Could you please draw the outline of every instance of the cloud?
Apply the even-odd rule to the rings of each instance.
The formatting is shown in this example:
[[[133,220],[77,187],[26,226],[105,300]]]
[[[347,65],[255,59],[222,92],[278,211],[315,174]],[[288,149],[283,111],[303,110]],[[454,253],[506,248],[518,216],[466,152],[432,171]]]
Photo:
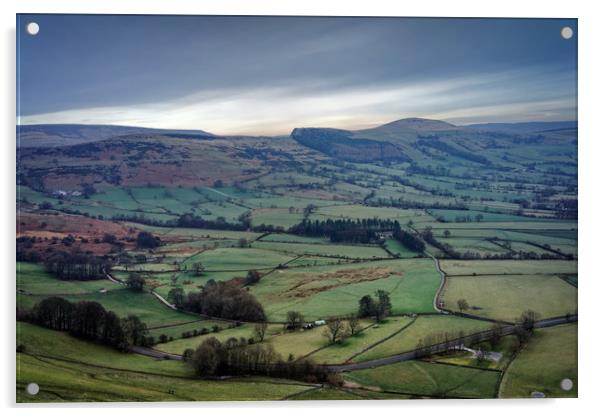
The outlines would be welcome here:
[[[417,116],[440,119],[466,124],[471,122],[494,121],[520,121],[542,119],[555,120],[572,118],[577,101],[569,92],[557,87],[561,81],[567,83],[563,72],[551,72],[542,81],[541,72],[533,69],[486,74],[477,74],[443,80],[437,79],[375,84],[368,83],[350,86],[334,85],[322,80],[303,80],[291,86],[277,85],[263,88],[225,89],[198,92],[179,98],[160,102],[69,110],[20,117],[19,124],[56,123],[113,124],[160,128],[201,129],[218,134],[238,134],[264,135],[287,134],[295,127],[310,126],[323,126],[353,129],[370,127],[400,118]],[[538,96],[533,96],[533,91],[539,91]]]

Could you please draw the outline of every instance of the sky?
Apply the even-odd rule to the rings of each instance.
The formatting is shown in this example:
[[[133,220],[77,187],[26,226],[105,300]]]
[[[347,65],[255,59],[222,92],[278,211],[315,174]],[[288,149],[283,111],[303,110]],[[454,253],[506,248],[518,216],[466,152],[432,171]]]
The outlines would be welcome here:
[[[420,117],[444,120],[459,125],[490,122],[556,121],[577,119],[577,21],[573,19],[483,19],[182,16],[40,15],[17,15],[17,115],[19,124],[63,123],[110,124],[161,128],[200,129],[217,134],[286,135],[295,127],[333,127],[349,129],[368,128],[406,117]],[[29,22],[39,23],[39,33],[33,37],[25,31]],[[571,26],[575,35],[568,40],[561,37],[561,28]]]

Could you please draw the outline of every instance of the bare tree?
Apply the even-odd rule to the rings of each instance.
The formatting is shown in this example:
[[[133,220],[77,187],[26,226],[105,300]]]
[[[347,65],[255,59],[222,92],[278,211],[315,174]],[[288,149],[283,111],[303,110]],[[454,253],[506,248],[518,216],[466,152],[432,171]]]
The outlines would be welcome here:
[[[466,299],[462,298],[463,299],[458,299],[457,303],[458,309],[462,312],[470,307]]]
[[[324,332],[324,336],[328,338],[330,343],[334,344],[342,337],[345,328],[343,319],[337,318],[329,318],[327,321],[327,325]]]
[[[254,331],[255,335],[259,340],[259,342],[263,342],[266,333],[267,327],[267,323],[257,323],[254,328]]]
[[[351,316],[348,321],[348,325],[350,333],[350,335],[355,335],[361,328],[359,319],[355,316]]]

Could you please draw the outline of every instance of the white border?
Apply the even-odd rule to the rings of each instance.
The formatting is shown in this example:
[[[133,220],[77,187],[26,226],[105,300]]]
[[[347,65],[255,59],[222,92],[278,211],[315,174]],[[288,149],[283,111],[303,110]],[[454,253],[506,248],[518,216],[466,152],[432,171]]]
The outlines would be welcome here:
[[[78,2],[66,0],[5,0],[0,3],[3,31],[2,78],[4,95],[1,102],[3,122],[2,174],[5,198],[2,205],[2,248],[0,252],[3,273],[0,277],[4,285],[2,308],[5,334],[2,343],[2,404],[11,407],[6,414],[28,414],[42,410],[49,415],[72,413],[100,414],[130,412],[132,407],[145,407],[140,410],[149,415],[164,414],[168,407],[177,412],[191,413],[232,411],[242,414],[280,415],[333,414],[358,415],[373,411],[383,413],[448,414],[452,413],[498,415],[544,412],[550,415],[570,415],[597,413],[596,402],[601,395],[600,334],[601,323],[598,306],[602,298],[600,287],[601,273],[596,269],[600,243],[602,204],[599,182],[602,177],[599,167],[602,163],[600,124],[602,110],[598,103],[601,97],[600,78],[602,72],[600,48],[602,17],[594,1],[565,0],[531,1],[519,0],[491,1],[457,0],[386,1],[382,0],[313,0],[297,1],[275,0],[223,0],[219,1],[187,0],[87,0]],[[15,155],[15,16],[17,12],[42,13],[196,14],[279,15],[415,16],[484,17],[550,17],[579,18],[579,186],[580,190],[579,261],[580,275],[579,394],[578,400],[433,401],[371,402],[251,403],[213,403],[168,405],[159,403],[146,404],[69,405],[49,408],[14,406],[14,305]]]

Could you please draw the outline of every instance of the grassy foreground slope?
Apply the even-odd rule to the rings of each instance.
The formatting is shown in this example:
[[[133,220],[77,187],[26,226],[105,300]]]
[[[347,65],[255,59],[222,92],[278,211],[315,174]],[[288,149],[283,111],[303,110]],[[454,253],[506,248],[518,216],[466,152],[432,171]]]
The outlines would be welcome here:
[[[296,382],[263,378],[252,378],[221,380],[200,380],[195,378],[188,367],[182,362],[158,360],[132,354],[123,353],[74,338],[66,334],[22,323],[17,323],[17,342],[25,346],[24,353],[17,353],[17,402],[80,401],[136,401],[231,400],[279,400],[315,387],[314,386]],[[27,384],[35,382],[40,386],[40,393],[34,397],[24,392]]]

